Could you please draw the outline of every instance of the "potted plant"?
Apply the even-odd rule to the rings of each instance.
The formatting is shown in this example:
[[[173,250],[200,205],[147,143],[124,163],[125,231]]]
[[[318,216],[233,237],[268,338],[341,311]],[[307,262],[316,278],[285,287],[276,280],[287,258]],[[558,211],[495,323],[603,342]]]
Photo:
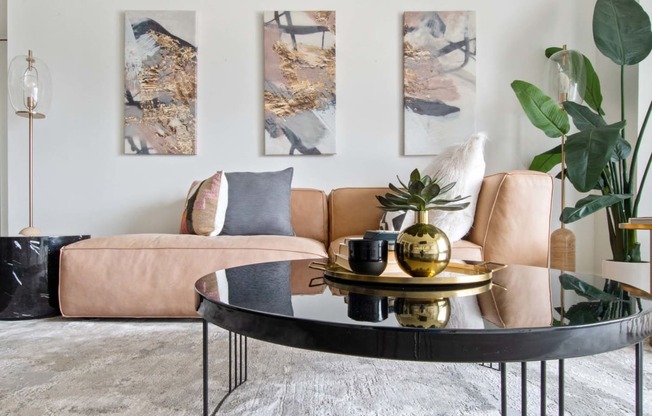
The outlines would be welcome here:
[[[593,17],[593,38],[599,51],[621,67],[621,112],[619,121],[611,123],[604,118],[600,81],[590,61],[584,56],[584,66],[586,73],[586,91],[583,96],[585,105],[565,101],[562,108],[541,90],[533,85],[524,81],[513,81],[512,87],[528,118],[549,137],[563,137],[570,131],[569,115],[578,131],[568,136],[565,145],[565,175],[577,191],[591,193],[577,202],[574,207],[564,207],[559,220],[565,225],[586,217],[602,209],[607,209],[607,224],[613,260],[624,262],[641,262],[640,247],[634,230],[620,230],[618,224],[629,222],[630,218],[637,216],[651,162],[651,155],[639,154],[652,107],[652,102],[648,108],[639,133],[632,148],[625,136],[625,105],[624,84],[625,66],[637,64],[647,57],[652,47],[652,35],[649,16],[635,0],[596,0]],[[548,172],[561,162],[561,144],[535,157],[529,169]],[[640,162],[647,163],[640,178],[635,178],[636,168]],[[548,57],[561,48],[550,48],[545,51]]]
[[[426,175],[421,175],[418,169],[414,169],[411,173],[407,186],[397,177],[401,188],[390,183],[389,187],[392,192],[375,196],[381,204],[380,208],[386,211],[415,211],[417,215],[417,222],[399,233],[395,245],[396,259],[399,267],[409,275],[415,277],[432,277],[444,270],[450,261],[450,241],[443,231],[428,222],[428,210],[438,210],[457,211],[465,208],[471,203],[467,202],[459,203],[470,196],[457,196],[451,199],[440,197],[455,186],[455,182],[442,186],[438,184],[437,179]]]

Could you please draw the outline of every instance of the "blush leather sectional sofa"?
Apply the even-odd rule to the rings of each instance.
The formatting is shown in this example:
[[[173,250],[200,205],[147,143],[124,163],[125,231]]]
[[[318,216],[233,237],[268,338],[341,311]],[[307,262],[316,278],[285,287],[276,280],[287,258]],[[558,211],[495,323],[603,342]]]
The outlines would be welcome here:
[[[341,188],[332,190],[328,196],[319,189],[293,189],[291,195],[291,221],[296,236],[275,236],[271,235],[210,237],[184,234],[138,234],[91,238],[63,247],[61,251],[59,295],[61,312],[66,317],[145,318],[196,317],[197,297],[194,290],[194,282],[202,276],[220,269],[261,262],[328,257],[343,238],[362,234],[369,229],[377,229],[382,214],[374,195],[386,193],[387,188]],[[549,235],[553,185],[551,176],[533,171],[511,171],[485,177],[479,194],[473,227],[464,240],[453,243],[453,258],[547,267],[549,255]]]

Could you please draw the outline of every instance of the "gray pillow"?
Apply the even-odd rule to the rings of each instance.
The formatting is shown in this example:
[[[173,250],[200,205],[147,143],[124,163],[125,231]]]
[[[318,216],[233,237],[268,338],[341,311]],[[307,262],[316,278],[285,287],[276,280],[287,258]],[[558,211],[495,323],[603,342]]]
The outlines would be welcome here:
[[[223,229],[220,235],[295,235],[291,224],[290,205],[291,184],[293,173],[293,167],[277,172],[227,172],[226,176],[228,184],[228,205]]]
[[[226,269],[225,272],[228,284],[228,294],[229,304],[249,309],[272,313],[289,316],[293,316],[293,309],[291,299],[291,263],[286,261],[249,265]]]

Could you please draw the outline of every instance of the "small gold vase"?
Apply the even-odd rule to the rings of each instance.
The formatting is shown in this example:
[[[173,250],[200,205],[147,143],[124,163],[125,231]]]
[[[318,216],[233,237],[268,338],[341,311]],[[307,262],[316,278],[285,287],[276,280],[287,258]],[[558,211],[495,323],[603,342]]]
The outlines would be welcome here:
[[[401,326],[427,329],[434,328],[444,328],[449,321],[451,313],[451,307],[450,300],[446,298],[427,300],[419,299],[395,298],[394,310],[397,320]]]
[[[451,252],[450,241],[444,232],[436,227],[428,223],[428,211],[416,211],[417,215],[417,223],[405,229],[398,234],[395,246],[395,253],[397,262],[399,266],[404,272],[413,277],[433,277],[444,270],[450,261]]]

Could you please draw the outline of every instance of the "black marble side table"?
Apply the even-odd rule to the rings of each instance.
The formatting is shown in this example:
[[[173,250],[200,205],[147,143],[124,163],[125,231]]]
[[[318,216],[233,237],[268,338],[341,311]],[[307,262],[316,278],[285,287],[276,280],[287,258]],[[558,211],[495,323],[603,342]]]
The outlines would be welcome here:
[[[73,236],[20,236],[0,237],[0,320],[40,318],[59,315],[58,289],[59,279],[59,256],[61,247],[91,237],[88,235],[77,235]]]

